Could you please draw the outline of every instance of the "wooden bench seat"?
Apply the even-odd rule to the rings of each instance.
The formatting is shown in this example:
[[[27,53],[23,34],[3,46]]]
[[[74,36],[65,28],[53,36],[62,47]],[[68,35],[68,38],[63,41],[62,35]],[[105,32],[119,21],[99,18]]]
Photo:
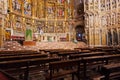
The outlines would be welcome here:
[[[30,53],[36,52],[38,51],[30,50],[23,50],[11,51],[5,50],[7,51],[0,51],[0,54],[5,53],[3,54],[8,54],[21,53],[25,53],[32,52]]]
[[[84,78],[88,77],[87,76],[87,72],[86,74],[88,67],[87,69],[88,64],[90,64],[96,62],[96,63],[100,61],[101,61],[101,64],[106,65],[104,64],[108,64],[110,60],[115,60],[119,59],[120,55],[120,54],[116,54],[118,55],[108,55],[100,56],[86,57],[82,58],[82,61],[81,61],[83,64],[83,66]],[[92,66],[92,65],[91,64],[91,66]],[[93,66],[94,66],[94,65],[93,64]],[[99,68],[99,65],[98,66]]]
[[[8,56],[0,57],[0,61],[6,61],[15,60],[26,59],[39,58],[44,58],[49,56],[46,54],[36,54],[30,55],[32,54],[28,55],[24,55],[18,56],[20,55],[12,56]]]
[[[72,54],[78,54],[80,52],[76,51],[67,51],[65,52],[60,52],[57,54],[60,58],[61,56],[61,59],[65,59],[63,60],[68,59],[70,58],[68,57]]]
[[[120,63],[111,63],[113,64],[108,64],[103,66],[101,69],[101,73],[105,76],[105,80],[109,80],[110,79],[119,77],[120,79]]]
[[[18,72],[20,73],[15,75],[18,75],[22,73],[25,75],[25,80],[28,80],[28,77],[30,69],[34,66],[34,67],[38,66],[37,67],[41,65],[42,64],[47,64],[47,63],[60,60],[60,58],[35,58],[31,59],[28,59],[16,60],[4,61],[0,62],[0,69],[2,69],[8,72],[10,72],[10,70],[12,75],[12,71],[14,71]],[[14,72],[13,76],[15,74]],[[24,72],[21,72],[22,71]]]
[[[64,60],[66,61],[62,61],[52,62],[50,63],[49,66],[50,73],[47,74],[46,80],[53,80],[63,78],[67,75],[70,74],[72,74],[72,80],[74,80],[74,76],[76,72],[77,74],[78,80],[80,80],[79,76],[80,66],[79,67],[80,63],[80,60]]]
[[[41,53],[39,52],[25,52],[23,53],[19,52],[15,53],[11,53],[7,52],[9,53],[0,53],[0,57],[5,56],[17,56],[26,55],[39,54]]]
[[[73,54],[69,56],[69,59],[73,59],[85,57],[96,56],[102,56],[106,54],[106,52],[92,52],[90,53],[77,54]]]

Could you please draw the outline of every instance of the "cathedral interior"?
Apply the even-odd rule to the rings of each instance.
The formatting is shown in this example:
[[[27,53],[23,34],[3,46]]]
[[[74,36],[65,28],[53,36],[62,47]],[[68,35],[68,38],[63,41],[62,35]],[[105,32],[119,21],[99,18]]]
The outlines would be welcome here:
[[[32,58],[32,53],[37,53],[38,52],[46,55],[50,58],[51,56],[56,58],[57,57],[63,58],[60,60],[65,60],[72,57],[73,57],[73,54],[69,55],[65,52],[70,52],[75,53],[74,55],[75,57],[76,53],[85,53],[89,57],[90,57],[88,53],[95,53],[100,53],[99,56],[100,54],[99,59],[104,58],[100,56],[103,55],[99,52],[104,52],[105,57],[105,61],[102,61],[105,63],[106,59],[115,59],[116,57],[117,61],[120,56],[120,55],[112,56],[110,55],[113,54],[120,53],[120,0],[0,0],[0,54],[0,60],[3,60],[2,55],[8,53],[10,54],[13,53],[20,54],[22,53],[26,53],[26,55],[24,54],[24,57],[19,58],[22,59],[26,59],[28,58],[27,53],[30,53]],[[113,80],[114,79],[109,79],[108,75],[101,74],[103,75],[101,76],[99,74],[99,79],[97,78],[91,77],[92,72],[90,68],[89,70],[91,71],[90,77],[87,79],[85,72],[87,66],[84,66],[84,63],[82,65],[83,71],[76,73],[77,77],[75,77],[75,80]],[[7,59],[4,55],[6,61],[10,59],[11,63],[9,63],[9,62],[5,64],[1,62],[0,63],[0,69],[5,68],[2,66],[6,66],[5,72],[6,71],[11,74],[11,70],[7,70],[12,67],[8,67],[7,68],[8,64],[13,66],[13,67],[17,68],[18,67],[12,65],[18,65],[17,63],[21,64],[20,69],[16,70],[16,72],[22,70],[21,67],[23,68],[24,62],[23,63],[11,61],[16,59],[12,57],[13,55],[7,56],[11,58]],[[32,75],[31,73],[29,76],[28,69],[29,66],[27,66],[27,74],[26,72],[23,74],[19,74],[19,78],[14,74],[15,78],[19,80],[45,80],[41,78],[41,74],[35,78],[31,77],[28,77]],[[56,80],[70,80],[71,76],[69,75],[68,74],[69,78],[65,78],[55,79]],[[12,78],[10,79],[2,79],[4,80],[17,80]],[[82,55],[83,62],[84,62],[87,61],[85,57],[85,61]],[[102,68],[106,68],[107,67],[102,64]],[[45,79],[47,80],[52,80],[55,78],[48,78],[50,79]],[[117,62],[113,60],[109,61],[115,63]],[[78,73],[84,75],[79,77]],[[106,55],[109,55],[110,58],[106,58]],[[62,56],[61,52],[66,54]],[[68,63],[72,65],[69,66],[73,66],[75,64]],[[119,80],[120,78],[120,77],[115,79],[115,80]],[[42,77],[45,72],[45,70],[43,74],[41,71]],[[101,65],[99,65],[100,71],[101,69]],[[120,68],[120,64],[116,66]],[[33,62],[29,62],[33,67],[32,63]],[[81,61],[82,64],[81,58],[78,59]],[[58,59],[54,59],[55,62]],[[67,66],[67,63],[63,63]],[[77,66],[75,66],[71,68],[75,68]],[[73,80],[73,76],[72,75],[72,80]],[[29,55],[29,59],[31,59],[30,57]],[[40,67],[42,66],[44,65],[40,65]],[[34,71],[32,72],[36,72],[38,71]],[[104,78],[100,79],[100,77]],[[18,55],[17,56],[16,58],[18,58]],[[0,76],[2,73],[1,71]],[[33,65],[36,66],[36,64]],[[60,65],[62,64],[57,64]],[[67,58],[66,57],[67,54]]]

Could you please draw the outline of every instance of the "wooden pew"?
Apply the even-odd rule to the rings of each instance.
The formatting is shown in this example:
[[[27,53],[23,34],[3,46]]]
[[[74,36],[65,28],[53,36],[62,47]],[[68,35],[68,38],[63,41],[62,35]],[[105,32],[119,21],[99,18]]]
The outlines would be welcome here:
[[[4,61],[0,62],[0,69],[1,69],[5,70],[9,72],[9,68],[10,70],[14,69],[12,70],[18,70],[19,74],[21,70],[22,72],[23,70],[25,77],[24,75],[24,80],[28,80],[30,67],[31,66],[35,65],[34,66],[36,65],[37,66],[41,64],[45,64],[51,62],[60,60],[60,58],[36,58],[34,59],[28,59],[18,60]]]
[[[92,47],[91,49],[91,47],[87,47],[85,48],[75,48],[73,49],[78,50],[84,52],[91,52]]]
[[[17,60],[26,59],[39,58],[44,58],[49,56],[46,54],[36,54],[30,55],[32,54],[28,55],[24,55],[18,56],[20,55],[14,56],[8,56],[0,57],[0,61],[4,61]]]
[[[95,56],[102,56],[108,53],[104,52],[90,52],[92,53],[88,53],[78,54],[73,54],[69,56],[69,59],[73,59],[86,57]]]
[[[112,48],[108,48],[106,49],[102,49],[102,51],[110,52],[116,50]]]
[[[0,57],[3,56],[15,56],[20,55],[18,56],[24,55],[37,54],[41,53],[39,52],[35,52],[37,51],[33,52],[35,51],[29,52],[30,51],[25,52],[21,52],[17,51],[19,52],[13,51],[6,51],[8,52],[4,51],[6,52],[2,51],[4,52],[0,53]]]
[[[116,78],[118,78],[116,79],[120,78],[120,63],[115,63],[117,64],[113,63],[111,64],[103,65],[102,69],[101,67],[101,73],[106,77],[103,79],[108,80]]]
[[[79,74],[80,68],[80,60],[79,59],[77,60],[69,60],[61,61],[51,62],[49,65],[50,73],[47,75],[46,80],[51,80],[62,79],[60,78],[64,79],[65,76],[69,74],[72,74],[72,80],[74,80],[74,74],[78,73],[77,74],[78,80],[80,80],[80,76],[79,78],[80,72]]]
[[[36,52],[38,51],[28,50],[24,50],[12,51],[4,50],[6,51],[0,51],[0,54],[5,53],[3,54],[8,54],[21,53],[25,53],[32,52],[30,53]]]
[[[78,52],[80,50],[76,50],[66,49],[51,49],[46,51],[49,52],[49,53],[52,58],[53,55],[57,55],[58,53],[67,52]]]
[[[80,52],[76,51],[67,51],[65,52],[60,52],[57,54],[60,58],[61,56],[61,59],[65,59],[63,60],[68,59],[70,58],[68,57],[72,54],[78,54]]]
[[[54,49],[49,51],[50,57],[58,56],[57,55],[58,53],[62,51],[66,51],[63,49]]]
[[[84,78],[88,77],[86,76],[87,68],[88,63],[92,63],[96,62],[94,63],[101,62],[101,64],[104,64],[102,65],[107,64],[108,64],[110,60],[116,60],[120,58],[120,54],[116,54],[118,55],[109,55],[99,56],[87,57],[83,57],[81,62],[83,63],[83,67],[84,69],[83,70],[84,74]]]

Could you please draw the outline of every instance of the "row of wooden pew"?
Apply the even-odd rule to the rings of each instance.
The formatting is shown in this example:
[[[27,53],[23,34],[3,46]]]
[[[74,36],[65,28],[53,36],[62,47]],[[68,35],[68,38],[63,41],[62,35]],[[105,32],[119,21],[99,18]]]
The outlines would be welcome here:
[[[48,50],[45,52],[49,52],[51,54],[57,54],[57,56],[62,56],[63,59],[65,56],[70,58],[68,59],[83,59],[79,61],[82,63],[83,61],[83,69],[84,67],[83,71],[84,75],[84,80],[88,77],[86,77],[87,68],[86,68],[88,63],[96,63],[94,65],[98,62],[102,61],[101,62],[102,66],[96,65],[99,67],[103,67],[106,63],[108,66],[108,63],[111,63],[111,61],[115,62],[113,61],[118,61],[120,56],[119,54],[120,52],[119,50],[120,48],[114,48],[114,49],[110,47],[111,48],[106,48],[94,50],[91,50],[87,49],[89,48],[78,51],[74,51],[68,50],[70,51],[59,52],[58,50],[58,53],[56,49],[55,51],[53,50]],[[109,80],[108,78],[106,79],[106,78],[103,79]],[[65,60],[69,60],[67,59],[69,58],[65,59]],[[83,50],[83,54],[82,52]],[[103,76],[105,77],[105,75]]]
[[[29,80],[29,73],[35,71],[36,68],[36,71],[41,70],[47,71],[46,80],[51,80],[60,78],[64,78],[65,75],[72,74],[72,80],[74,79],[74,75],[76,75],[78,79],[79,80],[81,79],[80,75],[82,72],[83,76],[83,80],[86,80],[87,76],[88,66],[97,68],[104,69],[102,68],[106,63],[107,65],[109,64],[113,61],[117,61],[119,59],[120,55],[120,54],[117,53],[115,54],[111,52],[111,53],[104,51],[91,51],[87,49],[83,50],[76,49],[74,50],[61,50],[63,49],[59,50],[40,50],[40,52],[24,51],[19,52],[19,50],[16,54],[14,51],[9,53],[2,53],[1,51],[0,58],[0,68],[9,73],[12,73],[14,70],[16,74],[17,72],[20,73],[16,75],[24,74],[24,77],[20,80]],[[41,54],[42,51],[46,54]],[[4,54],[8,54],[10,55],[5,55],[4,57]],[[64,72],[59,72],[59,71],[63,71]],[[104,77],[106,76],[103,73]],[[41,67],[43,68],[45,69],[41,69]]]

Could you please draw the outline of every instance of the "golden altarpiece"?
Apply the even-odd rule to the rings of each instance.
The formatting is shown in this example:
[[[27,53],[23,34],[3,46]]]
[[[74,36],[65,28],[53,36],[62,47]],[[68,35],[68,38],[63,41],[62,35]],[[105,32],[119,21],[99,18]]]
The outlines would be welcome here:
[[[69,41],[73,39],[74,37],[70,30],[69,29],[70,26],[73,25],[70,21],[73,19],[74,12],[73,7],[74,7],[73,2],[75,0],[8,0],[8,14],[6,18],[5,30],[9,32],[10,32],[10,39],[5,39],[8,40],[17,40],[34,41],[42,41],[40,42],[49,41]]]

